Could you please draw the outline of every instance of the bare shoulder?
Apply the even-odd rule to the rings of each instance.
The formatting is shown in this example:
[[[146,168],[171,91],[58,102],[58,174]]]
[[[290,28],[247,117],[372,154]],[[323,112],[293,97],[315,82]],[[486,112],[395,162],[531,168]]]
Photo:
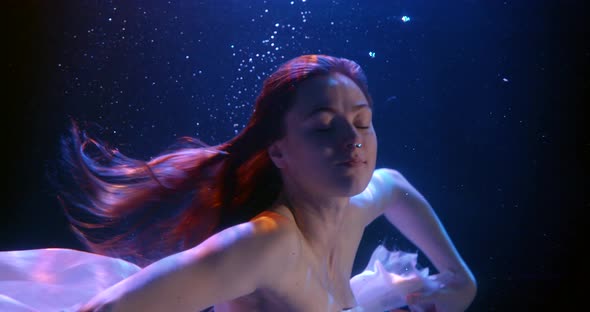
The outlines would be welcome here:
[[[270,235],[283,243],[293,244],[298,245],[299,243],[297,233],[297,227],[293,221],[286,215],[277,211],[269,210],[265,210],[253,218],[249,221],[260,234]]]
[[[400,172],[394,169],[388,168],[380,168],[375,170],[374,171],[371,179],[365,190],[359,194],[351,198],[351,204],[358,209],[365,226],[369,224],[384,213],[385,209],[393,203],[394,194],[401,185],[407,182]]]
[[[288,218],[275,212],[269,211],[264,211],[248,222],[254,228],[256,240],[263,246],[253,249],[259,256],[268,258],[262,261],[266,272],[264,280],[261,286],[268,286],[272,284],[286,272],[289,272],[296,264],[301,254],[301,243],[296,225]]]
[[[237,284],[248,282],[250,291],[260,288],[265,288],[272,284],[295,265],[300,253],[300,244],[290,222],[285,218],[275,213],[265,211],[249,221],[228,228],[214,235],[198,246],[198,250],[211,255],[210,260],[216,265],[213,269],[217,271],[217,277],[225,282]]]
[[[83,307],[90,311],[97,311],[98,307],[112,308],[116,311],[199,311],[212,305],[248,295],[282,277],[294,263],[299,253],[299,245],[289,229],[289,222],[271,214],[262,214],[253,220],[233,226],[217,233],[193,248],[166,257],[155,262],[128,278],[100,293]]]

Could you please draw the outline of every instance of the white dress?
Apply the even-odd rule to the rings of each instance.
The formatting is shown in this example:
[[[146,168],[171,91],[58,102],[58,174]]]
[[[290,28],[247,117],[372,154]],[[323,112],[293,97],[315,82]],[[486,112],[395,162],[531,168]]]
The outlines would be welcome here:
[[[139,266],[123,260],[77,250],[56,248],[0,252],[0,312],[29,312],[33,311],[46,312],[72,312],[88,301],[98,293],[141,270]],[[379,245],[373,253],[366,270],[351,279],[351,286],[359,304],[366,306],[364,312],[377,312],[405,306],[405,295],[416,290],[432,290],[441,286],[428,275],[428,269],[418,270],[416,266],[417,254],[401,252],[391,252]]]
[[[94,295],[139,271],[140,267],[123,260],[71,249],[48,248],[42,249],[0,252],[0,311],[4,312],[37,311],[47,312],[66,311],[75,311],[78,307],[91,299]]]

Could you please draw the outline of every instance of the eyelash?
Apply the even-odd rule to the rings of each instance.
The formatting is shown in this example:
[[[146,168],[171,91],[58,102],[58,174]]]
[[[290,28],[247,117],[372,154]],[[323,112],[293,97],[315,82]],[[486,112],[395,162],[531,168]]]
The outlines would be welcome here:
[[[326,132],[332,129],[330,128],[327,128],[323,129],[316,129],[316,131],[321,132]],[[369,127],[357,127],[357,128],[365,130],[371,128]]]

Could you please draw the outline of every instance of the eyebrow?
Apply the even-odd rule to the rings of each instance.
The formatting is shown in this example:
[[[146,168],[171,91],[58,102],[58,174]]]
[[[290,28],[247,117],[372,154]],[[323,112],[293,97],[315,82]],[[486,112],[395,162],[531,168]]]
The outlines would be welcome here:
[[[306,115],[305,119],[307,119],[318,113],[323,112],[327,112],[336,113],[336,109],[335,111],[332,107],[326,106],[319,106],[314,108],[311,112]],[[361,103],[354,106],[352,110],[354,112],[361,110],[361,109],[365,108],[370,110],[370,109],[369,105],[365,103]]]

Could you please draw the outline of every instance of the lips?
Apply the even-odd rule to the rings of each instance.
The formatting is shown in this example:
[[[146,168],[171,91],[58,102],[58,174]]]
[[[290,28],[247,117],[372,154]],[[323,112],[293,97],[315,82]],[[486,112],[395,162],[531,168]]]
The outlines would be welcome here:
[[[363,164],[366,162],[360,159],[350,159],[342,162],[340,162],[336,165],[358,165]]]

